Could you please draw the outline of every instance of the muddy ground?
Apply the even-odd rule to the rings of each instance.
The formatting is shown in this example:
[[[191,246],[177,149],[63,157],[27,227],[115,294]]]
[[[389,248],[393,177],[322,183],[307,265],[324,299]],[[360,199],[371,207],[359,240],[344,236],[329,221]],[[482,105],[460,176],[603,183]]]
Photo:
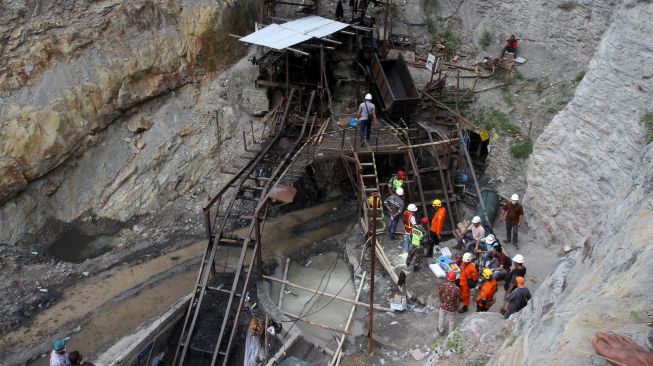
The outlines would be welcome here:
[[[33,314],[24,317],[20,326],[0,335],[0,359],[9,364],[19,364],[38,357],[49,349],[52,338],[70,336],[69,349],[78,349],[90,359],[112,344],[117,339],[131,332],[146,320],[160,313],[191,290],[195,281],[200,257],[206,242],[189,239],[184,241],[156,244],[148,254],[141,254],[117,247],[99,257],[76,264],[58,261],[54,259],[26,254],[25,258],[35,262],[4,278],[19,285],[15,287],[8,286],[2,289],[4,298],[21,294],[47,299],[48,307],[36,308]],[[264,228],[264,236],[267,241],[263,251],[264,260],[274,260],[298,251],[303,247],[332,236],[342,231],[351,223],[356,207],[341,200],[333,200],[326,203],[271,219]],[[236,250],[218,254],[235,264],[238,260]],[[48,288],[48,293],[39,292],[34,283],[37,279]],[[3,307],[3,311],[30,305],[12,303],[10,307]],[[58,279],[63,279],[55,287],[48,285]],[[38,271],[44,271],[47,281],[38,275]],[[141,237],[152,231],[142,228]],[[316,227],[306,226],[306,222],[314,223]],[[42,358],[36,365],[45,364]],[[89,271],[88,276],[84,276],[83,271]]]

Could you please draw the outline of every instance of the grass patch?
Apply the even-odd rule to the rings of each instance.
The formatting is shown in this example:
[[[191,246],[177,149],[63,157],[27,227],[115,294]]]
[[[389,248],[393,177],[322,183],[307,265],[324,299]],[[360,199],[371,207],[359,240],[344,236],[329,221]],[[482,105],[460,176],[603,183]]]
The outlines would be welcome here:
[[[500,88],[502,93],[502,97],[504,101],[509,107],[513,107],[515,105],[512,92],[509,85],[504,85]]]
[[[433,17],[429,14],[428,14],[424,16],[423,21],[428,31],[431,35],[433,37],[437,36],[436,35],[435,22]]]
[[[485,29],[482,32],[479,42],[483,50],[485,50],[489,47],[492,42],[493,38],[493,35],[489,30]]]
[[[516,71],[513,71],[513,78],[514,80],[523,81],[525,79],[523,75],[518,70],[514,70]]]
[[[579,72],[576,76],[574,80],[577,82],[579,82],[584,78],[585,74],[585,70],[583,70]]]
[[[532,153],[533,149],[533,141],[529,138],[527,138],[511,146],[510,152],[515,158],[522,159],[526,159]]]
[[[567,11],[571,11],[576,8],[576,7],[578,4],[577,0],[569,0],[561,3],[556,7],[560,8],[562,10]]]
[[[461,42],[459,38],[455,32],[453,27],[451,24],[447,24],[437,35],[437,39],[442,43],[449,49],[453,51],[457,51],[461,46]]]
[[[476,119],[479,123],[486,127],[487,130],[495,129],[506,133],[514,135],[519,133],[519,127],[510,122],[508,115],[504,113],[493,108],[491,108],[488,110],[482,109]]]
[[[641,119],[641,121],[650,131],[649,135],[647,137],[647,143],[649,143],[653,142],[653,113],[647,111]]]
[[[539,95],[541,95],[547,87],[546,83],[542,82],[543,81],[538,81],[535,86],[535,92]]]
[[[464,340],[461,331],[460,326],[457,326],[455,330],[449,335],[447,343],[447,348],[453,351],[454,353],[459,355],[464,353]]]

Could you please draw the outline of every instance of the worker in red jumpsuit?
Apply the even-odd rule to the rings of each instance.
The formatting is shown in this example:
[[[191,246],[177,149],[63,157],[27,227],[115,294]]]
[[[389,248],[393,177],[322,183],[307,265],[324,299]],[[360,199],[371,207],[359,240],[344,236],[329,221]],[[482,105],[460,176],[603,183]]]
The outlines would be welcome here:
[[[464,313],[468,311],[468,307],[470,303],[471,292],[471,288],[474,288],[478,282],[478,272],[475,266],[471,261],[472,257],[471,253],[468,252],[463,255],[459,278],[459,284],[461,291],[463,306],[459,312]]]
[[[513,54],[513,58],[517,58],[518,45],[518,41],[515,37],[514,35],[511,35],[509,39],[507,40],[501,54],[501,58],[503,58],[506,52],[514,53]]]

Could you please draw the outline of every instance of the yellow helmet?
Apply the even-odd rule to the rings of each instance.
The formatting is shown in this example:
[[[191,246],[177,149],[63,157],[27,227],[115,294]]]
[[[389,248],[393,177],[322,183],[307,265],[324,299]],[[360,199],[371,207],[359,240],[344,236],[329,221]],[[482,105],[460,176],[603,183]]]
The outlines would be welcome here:
[[[484,268],[482,271],[482,277],[487,280],[491,279],[493,274],[493,272],[492,270],[488,268]]]
[[[436,199],[432,201],[432,206],[435,207],[441,207],[442,205],[441,200],[437,199]]]

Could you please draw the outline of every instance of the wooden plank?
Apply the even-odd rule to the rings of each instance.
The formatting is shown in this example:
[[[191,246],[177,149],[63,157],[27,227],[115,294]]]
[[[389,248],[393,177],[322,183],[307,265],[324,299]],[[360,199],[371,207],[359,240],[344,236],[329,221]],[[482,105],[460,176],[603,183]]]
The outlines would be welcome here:
[[[320,291],[289,282],[290,281],[284,281],[277,278],[272,277],[263,275],[262,278],[269,280],[280,283],[284,283],[288,286],[296,288],[323,296],[330,297],[342,301],[369,308],[370,305],[366,303],[346,298],[328,293],[324,291]],[[374,306],[374,309],[377,310],[387,312],[394,312],[394,310],[392,309],[379,306]]]
[[[286,284],[281,284],[281,287],[279,296],[278,309],[281,309],[284,295],[285,288]],[[283,277],[283,281],[286,281],[290,262],[290,258],[287,258]]]

